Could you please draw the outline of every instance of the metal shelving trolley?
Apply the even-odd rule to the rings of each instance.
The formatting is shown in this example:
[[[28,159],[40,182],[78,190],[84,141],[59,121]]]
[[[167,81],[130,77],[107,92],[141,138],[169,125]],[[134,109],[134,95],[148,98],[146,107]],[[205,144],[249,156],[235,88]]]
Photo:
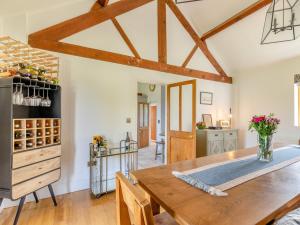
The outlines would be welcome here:
[[[97,145],[98,144],[90,144],[90,160],[89,164],[90,168],[90,185],[91,195],[97,198],[99,198],[103,195],[114,190],[115,190],[115,173],[119,171],[123,173],[129,178],[130,171],[136,170],[138,166],[138,151],[137,142],[132,140],[129,142],[123,139],[118,147],[105,148]]]

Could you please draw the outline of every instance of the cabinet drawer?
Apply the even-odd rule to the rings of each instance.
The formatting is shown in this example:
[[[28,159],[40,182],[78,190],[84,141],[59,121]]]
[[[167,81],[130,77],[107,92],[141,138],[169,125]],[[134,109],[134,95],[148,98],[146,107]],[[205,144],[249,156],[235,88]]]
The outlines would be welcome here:
[[[224,136],[223,137],[223,133],[219,132],[212,132],[208,133],[208,140],[210,141],[219,140],[223,140]]]
[[[224,139],[237,139],[237,132],[235,131],[226,131],[228,132],[224,132]]]
[[[56,157],[61,155],[61,146],[59,145],[55,146],[53,146],[45,148],[29,151],[27,152],[17,153],[13,155],[13,169],[39,162],[45,160]]]
[[[53,170],[60,168],[60,157],[56,158],[45,161],[28,166],[13,170],[12,173],[12,183],[13,185],[40,175]]]
[[[20,198],[21,197],[46,186],[56,181],[60,178],[60,169],[54,171],[38,177],[33,179],[14,186],[12,188],[12,199],[15,200]]]

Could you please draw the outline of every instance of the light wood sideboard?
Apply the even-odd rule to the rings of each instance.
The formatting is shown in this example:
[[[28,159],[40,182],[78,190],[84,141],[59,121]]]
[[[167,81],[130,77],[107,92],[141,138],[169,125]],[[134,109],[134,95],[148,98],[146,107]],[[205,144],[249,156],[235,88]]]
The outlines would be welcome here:
[[[230,151],[235,150],[237,149],[238,135],[238,130],[236,129],[231,129],[213,130],[206,129],[202,130],[197,130],[196,147],[196,156],[199,157],[216,154]]]

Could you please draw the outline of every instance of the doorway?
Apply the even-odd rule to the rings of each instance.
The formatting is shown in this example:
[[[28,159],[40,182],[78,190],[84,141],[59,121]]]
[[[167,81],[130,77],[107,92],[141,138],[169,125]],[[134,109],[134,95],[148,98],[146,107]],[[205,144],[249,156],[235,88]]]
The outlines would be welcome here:
[[[160,84],[138,83],[137,106],[137,136],[139,151],[139,169],[157,166],[164,164],[164,157],[166,153],[165,136],[165,125],[166,121],[165,108],[166,106],[165,101],[166,91],[165,86]]]

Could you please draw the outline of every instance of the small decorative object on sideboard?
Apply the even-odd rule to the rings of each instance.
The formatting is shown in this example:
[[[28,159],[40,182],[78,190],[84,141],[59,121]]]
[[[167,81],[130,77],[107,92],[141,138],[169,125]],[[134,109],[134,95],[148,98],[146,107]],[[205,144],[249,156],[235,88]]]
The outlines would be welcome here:
[[[206,126],[205,122],[198,122],[196,125],[197,129],[201,130],[206,128]]]
[[[249,123],[249,130],[252,131],[256,131],[258,134],[258,149],[257,156],[260,161],[269,162],[273,160],[273,155],[272,142],[273,134],[277,132],[278,126],[280,124],[280,120],[274,117],[274,114],[269,114],[268,116],[264,115],[258,116],[253,116],[250,122]]]
[[[226,120],[220,120],[219,122],[219,126],[223,128],[230,128],[230,121]]]
[[[213,126],[212,119],[212,115],[210,114],[202,114],[203,122],[205,123],[206,127],[212,127]]]

